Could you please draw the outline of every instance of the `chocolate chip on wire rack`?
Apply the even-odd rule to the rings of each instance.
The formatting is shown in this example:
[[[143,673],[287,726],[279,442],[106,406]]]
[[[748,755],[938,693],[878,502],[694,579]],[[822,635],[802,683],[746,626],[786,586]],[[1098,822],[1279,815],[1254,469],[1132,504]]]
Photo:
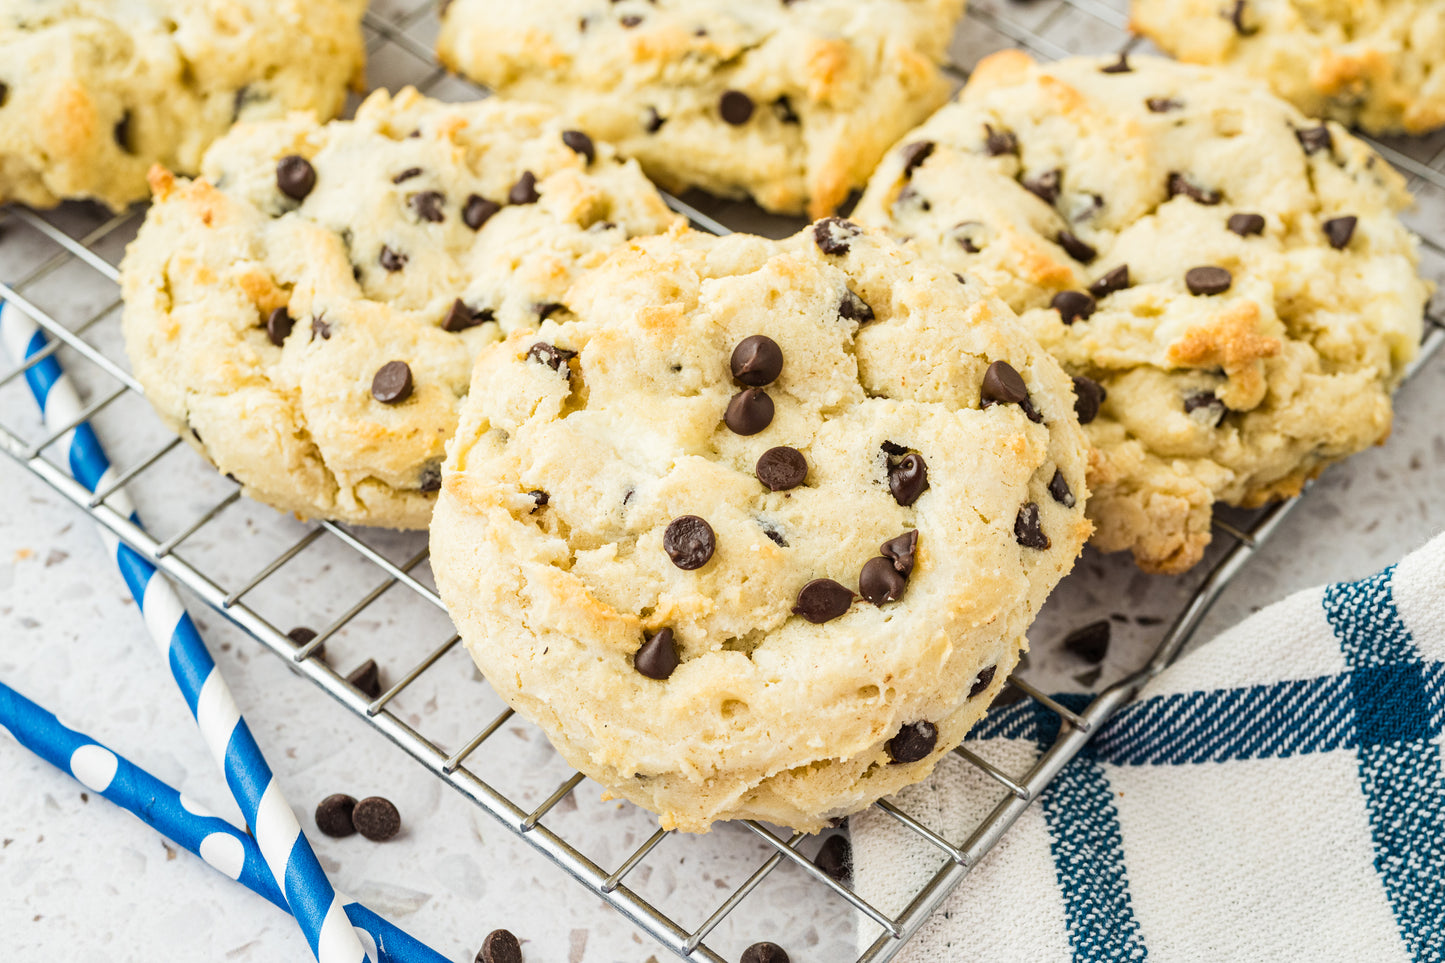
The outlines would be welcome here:
[[[745,949],[740,959],[740,963],[790,963],[789,956],[783,948],[772,942],[763,941],[751,945]]]
[[[314,816],[317,827],[323,834],[336,838],[344,838],[355,833],[356,829],[353,819],[353,813],[358,801],[354,797],[341,793],[329,795],[317,805]]]
[[[475,957],[474,963],[523,963],[520,944],[516,936],[506,929],[497,929],[490,933],[484,940],[482,947]]]
[[[383,797],[374,796],[365,798],[357,802],[352,811],[352,821],[357,832],[367,839],[376,842],[385,842],[395,837],[401,829],[401,821],[399,813],[394,804]]]
[[[381,693],[379,669],[374,659],[369,658],[348,675],[345,681],[372,700],[379,697]]]
[[[1106,656],[1111,639],[1111,623],[1106,619],[1091,623],[1070,632],[1063,641],[1063,648],[1088,663],[1101,663]]]
[[[852,864],[851,844],[846,836],[840,834],[830,836],[823,842],[813,860],[815,866],[825,874],[838,881],[845,881],[851,876]]]

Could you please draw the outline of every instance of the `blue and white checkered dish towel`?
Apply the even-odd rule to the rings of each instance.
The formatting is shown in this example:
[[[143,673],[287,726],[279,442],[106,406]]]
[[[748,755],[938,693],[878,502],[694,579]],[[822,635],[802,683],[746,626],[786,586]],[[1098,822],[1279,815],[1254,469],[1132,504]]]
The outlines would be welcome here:
[[[1372,578],[1302,592],[1271,606],[1187,656],[1147,686],[1060,775],[897,959],[911,963],[1095,960],[1234,961],[1445,961],[1445,783],[1442,779],[1442,726],[1445,722],[1445,535]],[[855,883],[861,895],[895,914],[940,865],[938,852],[874,809],[852,819]],[[902,807],[957,840],[999,801],[1000,787],[968,764],[951,756],[932,779],[900,795]],[[1026,701],[993,713],[978,727],[974,751],[1010,772],[1023,773],[1058,730],[1056,717]]]

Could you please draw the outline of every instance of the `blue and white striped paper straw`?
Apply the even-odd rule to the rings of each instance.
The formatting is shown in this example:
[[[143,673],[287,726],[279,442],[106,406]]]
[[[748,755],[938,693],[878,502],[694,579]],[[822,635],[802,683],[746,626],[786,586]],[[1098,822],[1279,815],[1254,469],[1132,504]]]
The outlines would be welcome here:
[[[161,651],[211,753],[254,835],[264,860],[319,963],[358,963],[368,958],[333,889],[232,697],[231,693],[174,588],[153,565],[102,527],[102,535],[141,611],[150,634]],[[27,369],[24,376],[48,426],[62,426],[80,418],[83,410],[74,387],[53,354]],[[72,476],[92,492],[112,479],[109,462],[91,426],[81,421],[55,442],[66,455]],[[0,337],[12,358],[26,360],[45,349],[48,340],[35,323],[12,303],[0,303]],[[132,504],[121,490],[107,499],[112,508],[139,524]]]
[[[67,727],[53,714],[0,681],[0,733],[6,730],[24,747],[116,805],[124,809],[220,871],[289,913],[286,899],[276,885],[252,836],[223,819],[214,815],[167,784],[89,736]],[[445,963],[445,958],[354,900],[343,905],[349,920],[369,936],[380,963]]]

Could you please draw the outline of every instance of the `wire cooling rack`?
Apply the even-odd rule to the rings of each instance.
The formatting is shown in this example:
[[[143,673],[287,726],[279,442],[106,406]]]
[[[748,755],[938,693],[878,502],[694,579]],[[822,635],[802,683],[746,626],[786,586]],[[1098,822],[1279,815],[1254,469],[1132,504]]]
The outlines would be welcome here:
[[[470,800],[680,957],[722,963],[752,940],[738,907],[779,874],[803,882],[825,928],[853,925],[866,946],[857,963],[889,961],[1109,716],[1179,653],[1216,597],[1299,500],[1250,514],[1222,512],[1207,561],[1192,576],[1151,585],[1131,620],[1133,632],[1158,632],[1147,660],[1074,712],[1015,673],[1013,686],[1061,719],[1058,738],[1026,773],[1009,774],[962,745],[954,752],[998,783],[999,804],[963,838],[947,838],[890,801],[876,806],[940,851],[941,867],[898,915],[887,914],[812,863],[818,840],[754,822],[723,826],[704,838],[665,833],[641,810],[624,814],[634,832],[584,846],[577,829],[595,792],[575,792],[585,778],[535,746],[546,744],[483,686],[458,642],[430,579],[424,535],[354,529],[333,523],[301,523],[241,499],[237,486],[217,476],[152,417],[122,359],[116,265],[143,212],[109,216],[82,204],[48,213],[0,207],[0,296],[28,312],[50,335],[57,350],[91,400],[85,412],[106,439],[120,475],[94,496],[77,483],[52,449],[64,430],[44,434],[22,416],[16,388],[27,365],[0,373],[0,448],[232,621]],[[950,50],[960,79],[982,55],[1003,47],[1022,46],[1043,59],[1128,47],[1124,0],[975,0]],[[431,1],[377,0],[367,18],[370,77],[394,88],[408,82],[443,100],[476,97],[479,90],[444,73],[431,57],[436,20]],[[1427,272],[1440,277],[1445,255],[1445,136],[1376,145],[1408,178],[1422,209],[1411,224],[1422,236]],[[789,231],[797,222],[768,220],[729,203],[697,201],[720,220],[678,201],[678,209],[715,233],[727,222],[751,229]],[[706,879],[711,911],[696,922],[676,919],[655,876],[669,876],[700,891]],[[370,701],[336,669],[367,655],[382,661],[386,690]],[[127,484],[156,535],[146,534],[108,505],[109,495]],[[231,549],[240,540],[265,548],[265,564],[241,570]],[[1445,341],[1438,314],[1431,314],[1418,366]],[[374,638],[382,617],[408,625],[407,639]],[[317,637],[300,646],[285,633],[304,621],[318,626]],[[128,429],[120,446],[105,428],[124,421]],[[1115,578],[1135,577],[1125,562],[1111,570]],[[728,871],[711,875],[704,867],[723,863]]]

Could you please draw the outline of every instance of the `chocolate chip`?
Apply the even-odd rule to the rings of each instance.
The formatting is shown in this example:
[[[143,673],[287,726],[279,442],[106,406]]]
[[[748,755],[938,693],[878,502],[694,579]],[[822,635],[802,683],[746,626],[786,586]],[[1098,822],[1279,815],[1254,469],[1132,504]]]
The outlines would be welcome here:
[[[759,521],[765,535],[778,546],[786,548],[790,545],[780,530],[779,530],[770,523]]]
[[[759,481],[771,491],[783,491],[798,487],[804,482],[808,473],[808,464],[803,454],[794,448],[783,446],[778,446],[765,451],[756,463],[755,472]]]
[[[744,338],[733,350],[730,360],[731,374],[740,383],[754,387],[760,387],[770,384],[778,378],[783,366],[783,355],[777,343],[765,335],[758,334]]]
[[[838,881],[845,881],[851,876],[852,866],[851,846],[847,837],[841,834],[831,836],[824,840],[813,860],[815,866],[826,875]]]
[[[330,795],[321,801],[315,809],[314,818],[318,829],[328,837],[343,838],[352,835],[357,831],[353,819],[353,813],[358,801],[349,795],[339,793]]]
[[[1195,411],[1203,409],[1206,413],[1207,419],[1212,417],[1212,427],[1220,427],[1228,411],[1227,406],[1211,391],[1198,391],[1185,396],[1183,403],[1185,413],[1192,415]]]
[[[714,531],[704,519],[693,515],[684,515],[673,520],[665,531],[663,539],[664,550],[678,568],[687,571],[696,570],[706,564],[714,554],[716,544]]]
[[[886,454],[895,457],[901,457],[909,453],[909,448],[886,440],[880,445],[880,449]]]
[[[328,340],[332,332],[331,325],[324,320],[324,311],[323,314],[318,316],[313,316],[311,323],[311,340],[315,340],[318,335],[324,340]]]
[[[1101,299],[1115,292],[1126,289],[1130,286],[1129,270],[1127,264],[1112,269],[1090,285],[1088,289],[1095,299]]]
[[[404,361],[390,361],[385,364],[375,373],[371,386],[371,394],[376,400],[385,404],[396,404],[406,400],[411,395],[413,388],[412,372]]]
[[[441,324],[442,329],[448,332],[459,332],[479,325],[485,321],[492,319],[492,312],[488,310],[478,312],[473,310],[462,300],[458,297],[451,305]]]
[[[978,253],[982,250],[983,236],[986,230],[985,226],[982,222],[974,221],[965,221],[955,225],[949,230],[949,234],[967,253]]]
[[[815,624],[825,623],[846,613],[851,606],[855,594],[842,585],[830,579],[814,579],[806,584],[799,592],[792,612]]]
[[[727,123],[734,126],[739,126],[748,122],[754,111],[754,103],[748,95],[740,91],[734,90],[727,90],[722,95],[719,102],[719,108],[722,119]]]
[[[1237,0],[1231,12],[1229,18],[1237,33],[1241,36],[1252,36],[1257,33],[1259,28],[1246,26],[1244,18],[1247,7],[1247,0]]]
[[[642,23],[644,18],[640,15],[631,14],[620,17],[620,22],[623,27],[629,29],[634,28]]]
[[[429,493],[439,491],[441,487],[441,470],[439,465],[432,464],[424,467],[420,475],[418,490],[424,493]]]
[[[1064,324],[1071,325],[1077,320],[1086,320],[1096,311],[1096,303],[1094,298],[1088,294],[1080,291],[1062,291],[1055,295],[1051,301],[1050,307],[1058,311]]]
[[[1018,404],[1030,420],[1039,424],[1043,419],[1032,404],[1025,383],[1017,371],[1005,361],[995,361],[986,369],[981,388],[980,404],[982,408],[987,408],[997,403]]]
[[[1080,424],[1088,424],[1096,418],[1102,403],[1107,398],[1107,392],[1099,383],[1085,376],[1075,375],[1072,379],[1076,397],[1074,407]]]
[[[1333,144],[1332,135],[1327,125],[1322,124],[1317,127],[1296,130],[1296,137],[1307,155],[1312,155],[1321,150],[1333,150]]]
[[[973,683],[968,694],[968,698],[973,698],[985,691],[991,684],[996,674],[997,666],[988,666],[978,674]]]
[[[789,956],[781,947],[774,943],[765,941],[752,944],[745,949],[739,963],[790,963]]]
[[[534,507],[530,510],[529,514],[533,514],[539,509],[546,506],[549,501],[549,494],[545,491],[538,489],[527,491],[528,496],[532,498],[534,502]]]
[[[421,174],[423,170],[419,167],[411,167],[393,176],[392,181],[393,184],[400,184]]]
[[[1230,216],[1227,222],[1227,226],[1230,231],[1242,237],[1262,234],[1266,225],[1265,218],[1259,214],[1249,213],[1237,213]]]
[[[937,742],[938,732],[934,724],[924,721],[920,721],[903,726],[895,737],[887,742],[886,749],[893,763],[900,764],[912,763],[923,759],[933,752]]]
[[[556,371],[561,371],[570,359],[576,356],[576,352],[558,348],[546,342],[537,342],[530,347],[526,356],[527,360],[539,362]],[[570,367],[568,373],[570,378]]]
[[[1016,135],[1008,129],[1000,129],[996,130],[990,125],[985,124],[985,149],[989,156],[1018,155],[1019,147]]]
[[[401,824],[399,812],[393,803],[382,797],[375,796],[362,799],[355,804],[352,813],[352,820],[357,831],[366,839],[376,842],[385,842],[395,837],[400,832]]]
[[[298,201],[303,200],[314,188],[316,181],[316,173],[312,165],[304,158],[298,155],[289,155],[278,161],[276,169],[276,181],[278,190],[286,196]]]
[[[891,494],[900,506],[911,506],[929,486],[927,466],[922,456],[916,453],[907,453],[895,464],[890,466],[888,472],[888,483]]]
[[[487,935],[474,963],[523,963],[519,941],[509,930],[498,929]]]
[[[829,217],[816,222],[813,231],[815,242],[822,252],[829,255],[844,255],[850,250],[849,239],[861,233],[861,229],[854,223],[841,217]]]
[[[780,122],[784,124],[795,125],[801,122],[799,117],[794,110],[789,97],[785,95],[779,97],[773,102],[772,107],[775,115]]]
[[[563,143],[575,153],[586,158],[589,165],[595,161],[595,146],[591,138],[584,132],[577,130],[568,130],[563,132],[562,137]]]
[[[268,338],[273,345],[281,346],[294,328],[294,319],[290,316],[285,307],[277,307],[269,315],[265,325]]]
[[[872,308],[860,297],[850,289],[846,289],[837,313],[843,318],[863,325],[875,319],[875,314]]]
[[[1068,633],[1063,642],[1064,649],[1089,663],[1100,663],[1106,657],[1111,638],[1111,626],[1109,620],[1099,620]]]
[[[1232,275],[1228,270],[1214,266],[1202,266],[1189,269],[1185,276],[1186,285],[1191,294],[1210,296],[1221,294],[1229,290],[1232,284]]]
[[[1057,243],[1074,259],[1084,264],[1089,264],[1098,256],[1095,248],[1080,239],[1070,231],[1064,230],[1059,232],[1056,238]]]
[[[1358,218],[1354,216],[1344,216],[1326,220],[1322,225],[1325,234],[1332,248],[1342,250],[1350,243],[1358,222]]]
[[[1208,190],[1201,188],[1192,182],[1186,175],[1176,172],[1170,172],[1167,178],[1166,187],[1169,198],[1181,195],[1188,197],[1197,202],[1209,206],[1217,205],[1223,198],[1218,190]]]
[[[901,176],[905,179],[910,178],[914,170],[923,164],[934,151],[936,146],[933,141],[916,141],[907,145],[902,149],[901,154],[904,164]]]
[[[674,638],[674,631],[670,628],[663,628],[645,640],[634,656],[634,667],[642,675],[653,680],[667,680],[680,663]]]
[[[1114,63],[1100,68],[1100,72],[1107,74],[1120,74],[1133,72],[1131,67],[1128,62],[1126,52],[1121,52],[1118,56],[1118,60]]]
[[[442,193],[435,191],[424,191],[413,194],[408,197],[408,203],[419,217],[423,220],[434,223],[441,223],[446,218],[442,209],[445,199]]]
[[[350,685],[372,700],[378,698],[381,693],[379,669],[374,659],[369,658],[348,675],[345,680]]]
[[[1145,101],[1148,110],[1155,113],[1163,113],[1171,111],[1182,106],[1179,102],[1169,98],[1163,97],[1157,97],[1155,98],[1150,98]]]
[[[881,556],[869,560],[863,565],[859,579],[859,594],[867,601],[877,606],[896,601],[903,595],[907,582],[906,578],[898,571],[891,559]]]
[[[892,561],[895,569],[905,578],[909,576],[914,568],[919,534],[917,530],[911,530],[885,542],[879,547],[882,555]]]
[[[7,84],[0,82],[0,107],[4,107],[8,100],[8,96],[10,88]],[[237,97],[240,98],[245,89],[246,88],[242,88],[242,91],[238,91]]]
[[[131,143],[130,130],[132,115],[130,111],[126,110],[119,121],[113,126],[113,138],[118,147],[127,154],[135,154]]]
[[[537,202],[541,198],[536,189],[536,177],[531,171],[525,171],[509,190],[508,198],[510,203],[514,205],[525,205]]]
[[[1053,499],[1067,508],[1073,508],[1076,504],[1076,500],[1067,483],[1061,471],[1057,469],[1049,483],[1048,488],[1050,494]]]
[[[1059,197],[1061,182],[1061,170],[1053,169],[1035,176],[1023,178],[1021,183],[1028,190],[1037,196],[1047,204],[1052,205]]]
[[[537,303],[532,306],[537,316],[539,322],[545,320],[554,313],[566,309],[565,305],[555,302],[547,302],[543,303]]]
[[[463,208],[462,217],[464,224],[474,231],[478,230],[495,214],[501,209],[501,205],[476,194],[470,194],[467,199]]]
[[[1037,503],[1029,502],[1021,506],[1015,521],[1014,531],[1017,542],[1022,546],[1041,550],[1048,549],[1051,544],[1050,539],[1041,531],[1040,512]]]
[[[738,435],[748,436],[758,433],[769,426],[774,416],[774,402],[763,390],[756,388],[749,388],[735,394],[728,404],[725,412],[724,421],[728,428]]]
[[[402,270],[408,261],[407,255],[393,250],[388,246],[383,245],[378,258],[379,263],[389,272],[396,272]]]
[[[299,647],[304,646],[315,638],[317,634],[314,630],[303,626],[299,626],[292,629],[287,633],[287,637]]]
[[[660,115],[656,108],[649,106],[644,117],[643,125],[645,130],[649,133],[656,133],[666,122],[667,118]]]

